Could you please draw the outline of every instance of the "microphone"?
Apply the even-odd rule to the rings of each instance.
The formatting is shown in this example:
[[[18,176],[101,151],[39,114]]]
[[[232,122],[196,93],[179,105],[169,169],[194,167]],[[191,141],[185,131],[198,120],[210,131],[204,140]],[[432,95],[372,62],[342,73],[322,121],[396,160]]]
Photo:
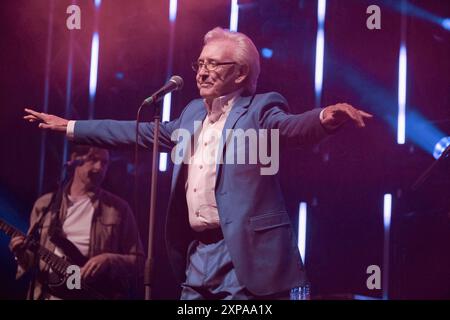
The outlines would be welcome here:
[[[183,79],[179,76],[175,75],[170,78],[168,82],[151,96],[144,100],[143,105],[146,104],[150,104],[155,103],[159,101],[163,98],[163,96],[170,92],[174,91],[179,90],[183,87]]]

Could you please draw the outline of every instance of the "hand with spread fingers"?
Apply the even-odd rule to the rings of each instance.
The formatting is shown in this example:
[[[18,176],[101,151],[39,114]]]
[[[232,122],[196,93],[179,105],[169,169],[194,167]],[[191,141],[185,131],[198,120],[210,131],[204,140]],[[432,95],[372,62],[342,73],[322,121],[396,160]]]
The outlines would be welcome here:
[[[323,116],[321,120],[322,125],[328,130],[332,131],[336,129],[342,125],[349,120],[353,121],[357,126],[361,128],[365,127],[365,120],[369,119],[374,116],[370,114],[361,110],[359,110],[350,105],[346,103],[337,103],[339,104],[332,105],[325,108],[323,112]]]
[[[65,132],[67,128],[68,120],[57,116],[44,113],[35,111],[31,109],[26,108],[24,109],[27,114],[23,118],[31,122],[40,121],[39,128],[44,129],[49,129],[54,131]]]

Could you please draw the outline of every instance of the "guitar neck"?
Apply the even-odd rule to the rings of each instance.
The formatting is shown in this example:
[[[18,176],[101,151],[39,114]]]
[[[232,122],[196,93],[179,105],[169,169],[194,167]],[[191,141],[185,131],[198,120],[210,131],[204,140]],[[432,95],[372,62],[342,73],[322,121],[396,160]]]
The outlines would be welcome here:
[[[10,225],[1,219],[0,220],[0,229],[5,232],[8,236],[12,237],[21,236],[25,236],[24,233],[23,233],[14,227]]]
[[[70,266],[70,263],[66,260],[58,256],[46,248],[44,247],[34,240],[31,240],[29,244],[30,247],[35,248],[35,253],[45,262],[60,276],[65,276],[67,268]],[[8,236],[12,237],[21,236],[26,237],[26,235],[19,230],[4,221],[0,218],[0,230],[4,231]]]

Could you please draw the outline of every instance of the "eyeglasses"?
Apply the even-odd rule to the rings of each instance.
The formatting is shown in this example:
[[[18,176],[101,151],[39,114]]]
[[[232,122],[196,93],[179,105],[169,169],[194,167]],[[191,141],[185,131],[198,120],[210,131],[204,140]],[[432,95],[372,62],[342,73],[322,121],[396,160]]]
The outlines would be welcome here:
[[[211,71],[215,70],[218,66],[236,64],[236,62],[217,62],[213,60],[214,61],[206,61],[208,62],[200,61],[194,61],[192,64],[192,68],[194,72],[199,72],[197,71],[201,70],[204,66],[207,71]]]

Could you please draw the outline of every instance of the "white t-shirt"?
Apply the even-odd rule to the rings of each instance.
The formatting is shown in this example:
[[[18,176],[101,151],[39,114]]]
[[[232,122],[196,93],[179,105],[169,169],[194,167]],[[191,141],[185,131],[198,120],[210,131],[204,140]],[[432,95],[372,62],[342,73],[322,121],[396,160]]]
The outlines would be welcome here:
[[[66,217],[63,226],[63,230],[68,240],[72,242],[80,251],[85,256],[87,256],[89,252],[89,248],[91,228],[94,211],[94,207],[90,198],[86,195],[75,197],[68,195],[68,207]],[[61,256],[63,255],[59,248],[55,248],[55,253]]]

